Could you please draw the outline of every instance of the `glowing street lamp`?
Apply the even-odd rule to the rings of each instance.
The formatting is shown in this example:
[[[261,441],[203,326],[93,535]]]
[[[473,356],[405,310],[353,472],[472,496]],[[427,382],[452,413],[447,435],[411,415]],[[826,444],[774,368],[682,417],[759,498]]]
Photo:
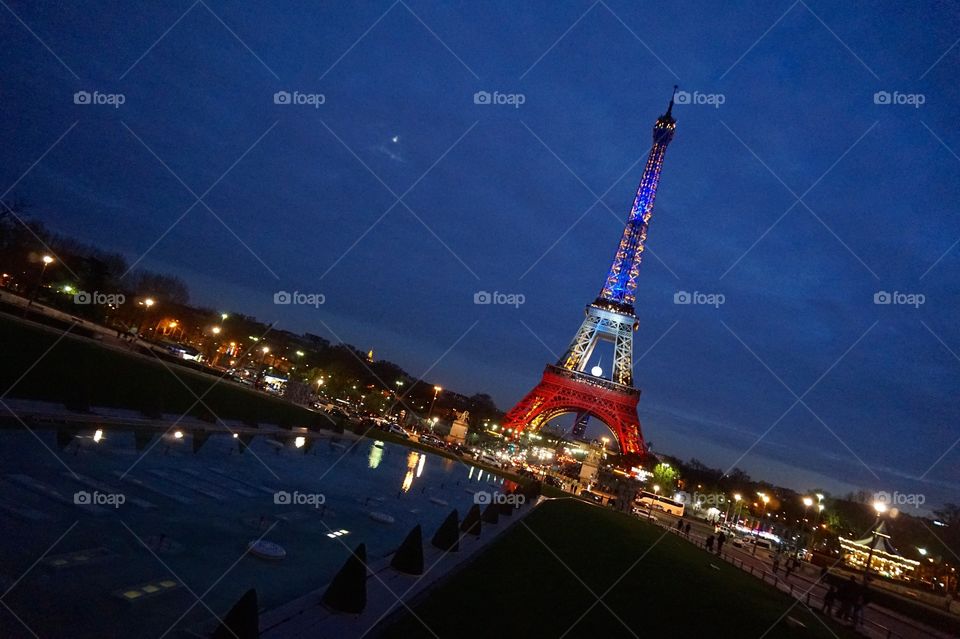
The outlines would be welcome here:
[[[757,542],[759,538],[760,527],[762,526],[762,518],[766,511],[767,504],[769,503],[770,499],[765,493],[757,493],[761,498],[763,502],[763,507],[761,515],[761,520],[758,525],[755,531],[755,538],[753,550],[752,554],[756,556]]]
[[[436,399],[437,399],[438,395],[442,390],[441,386],[435,385],[434,388],[434,395],[428,413],[428,420],[432,415],[432,413]]]
[[[863,577],[863,586],[867,587],[868,580],[875,548],[879,537],[889,538],[889,535],[882,534],[879,530],[883,515],[887,510],[887,506],[885,502],[878,500],[873,502],[873,507],[877,515],[877,519],[875,525]]]
[[[42,286],[44,275],[47,267],[55,261],[53,257],[49,255],[43,255],[41,260],[42,264],[41,270],[36,284],[28,301],[27,307],[31,306],[35,298],[38,291]]]

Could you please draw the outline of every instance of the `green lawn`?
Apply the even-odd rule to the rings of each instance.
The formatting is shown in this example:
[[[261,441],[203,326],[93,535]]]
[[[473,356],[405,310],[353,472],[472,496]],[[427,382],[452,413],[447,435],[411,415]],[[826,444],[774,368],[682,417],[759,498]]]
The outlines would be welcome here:
[[[0,354],[4,362],[0,369],[0,392],[9,390],[8,397],[124,408],[180,414],[187,412],[199,417],[206,413],[202,405],[191,407],[197,400],[187,387],[200,397],[215,415],[223,419],[236,419],[253,423],[272,423],[284,426],[311,426],[329,429],[332,425],[328,419],[294,404],[237,385],[172,363],[162,363],[149,356],[143,357],[107,348],[97,343],[67,335],[60,340],[63,331],[29,325],[5,316],[0,316]]]
[[[433,636],[452,637],[566,637],[710,637],[721,636],[786,638],[799,637],[845,638],[860,636],[829,621],[832,633],[799,603],[784,615],[795,600],[750,576],[656,526],[616,512],[570,499],[546,502],[468,565],[413,606],[422,623],[407,612],[383,631],[383,636],[400,638]],[[803,623],[807,628],[790,627],[786,620],[791,617]],[[596,602],[591,590],[613,611]]]

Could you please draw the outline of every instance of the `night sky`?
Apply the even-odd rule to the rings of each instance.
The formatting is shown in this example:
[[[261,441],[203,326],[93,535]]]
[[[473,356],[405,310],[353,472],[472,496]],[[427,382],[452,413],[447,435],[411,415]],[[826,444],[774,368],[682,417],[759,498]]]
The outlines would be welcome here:
[[[655,449],[795,487],[921,493],[929,506],[956,499],[960,479],[960,328],[955,319],[960,300],[960,131],[960,12],[955,4],[776,2],[733,8],[730,3],[504,2],[235,3],[216,0],[153,3],[133,10],[128,2],[32,3],[17,0],[0,10],[3,59],[1,189],[26,200],[52,229],[123,254],[144,267],[184,277],[197,304],[278,321],[280,327],[346,341],[460,393],[490,392],[504,410],[522,396],[565,347],[601,286],[642,172],[654,121],[665,109],[675,83],[692,98],[674,108],[678,132],[668,151],[638,288],[635,369],[644,434]],[[321,308],[273,305],[278,290],[325,294]],[[523,295],[522,306],[473,304],[479,290]],[[123,94],[123,105],[73,103],[77,91]],[[674,304],[679,291],[723,295],[721,306]],[[923,305],[873,303],[879,291],[924,295]],[[277,91],[322,96],[323,104],[274,104]],[[477,91],[498,92],[505,104],[474,104]]]

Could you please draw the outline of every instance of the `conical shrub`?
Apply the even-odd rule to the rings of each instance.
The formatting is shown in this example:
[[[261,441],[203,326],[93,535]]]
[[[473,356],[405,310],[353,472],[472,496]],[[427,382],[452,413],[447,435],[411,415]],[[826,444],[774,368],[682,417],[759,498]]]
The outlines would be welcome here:
[[[447,552],[455,552],[459,550],[458,512],[455,508],[443,522],[436,532],[432,539],[431,544],[435,547]]]
[[[468,512],[460,526],[460,530],[464,533],[479,536],[481,531],[481,514],[479,506],[480,505],[474,504]]]
[[[360,544],[347,560],[341,569],[334,577],[322,598],[322,602],[328,607],[339,612],[358,614],[365,609],[367,596],[366,589],[367,577],[365,544]]]
[[[220,624],[211,636],[211,639],[258,639],[260,635],[259,630],[259,615],[258,598],[256,590],[251,588],[240,598],[223,618]]]
[[[498,523],[499,515],[499,504],[491,502],[483,511],[481,517],[481,521],[485,523],[494,524],[494,525]]]
[[[424,568],[424,561],[421,526],[418,524],[411,530],[395,553],[391,561],[391,567],[400,572],[412,575],[419,575],[423,574]]]

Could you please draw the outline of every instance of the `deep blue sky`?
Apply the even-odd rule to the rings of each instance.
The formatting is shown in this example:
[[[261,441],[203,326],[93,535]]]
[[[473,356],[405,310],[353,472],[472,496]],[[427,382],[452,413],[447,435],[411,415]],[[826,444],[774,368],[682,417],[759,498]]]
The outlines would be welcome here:
[[[644,434],[660,450],[725,468],[736,464],[758,476],[802,489],[817,486],[924,493],[930,503],[955,500],[960,480],[960,398],[958,303],[960,151],[960,15],[955,4],[780,2],[731,7],[729,3],[538,2],[252,3],[186,1],[131,8],[128,2],[12,3],[0,13],[4,74],[0,124],[3,191],[11,184],[53,228],[186,278],[196,302],[279,321],[282,327],[340,338],[461,392],[489,391],[505,409],[538,381],[543,364],[563,350],[602,284],[649,147],[651,127],[676,83],[690,93],[723,94],[723,105],[677,105],[677,135],[668,152],[637,297],[636,375]],[[324,293],[327,303],[319,310],[272,305],[277,289]],[[722,293],[727,301],[721,308],[674,305],[677,290]],[[479,290],[523,294],[522,308],[473,305]],[[877,290],[923,293],[921,308],[872,303]],[[122,107],[73,104],[78,90],[124,94]],[[278,90],[324,94],[322,107],[273,104]],[[523,106],[473,104],[479,90],[524,94]],[[874,104],[877,91],[924,95],[924,105]],[[174,174],[200,196],[218,217],[199,204],[163,235],[195,200]]]

